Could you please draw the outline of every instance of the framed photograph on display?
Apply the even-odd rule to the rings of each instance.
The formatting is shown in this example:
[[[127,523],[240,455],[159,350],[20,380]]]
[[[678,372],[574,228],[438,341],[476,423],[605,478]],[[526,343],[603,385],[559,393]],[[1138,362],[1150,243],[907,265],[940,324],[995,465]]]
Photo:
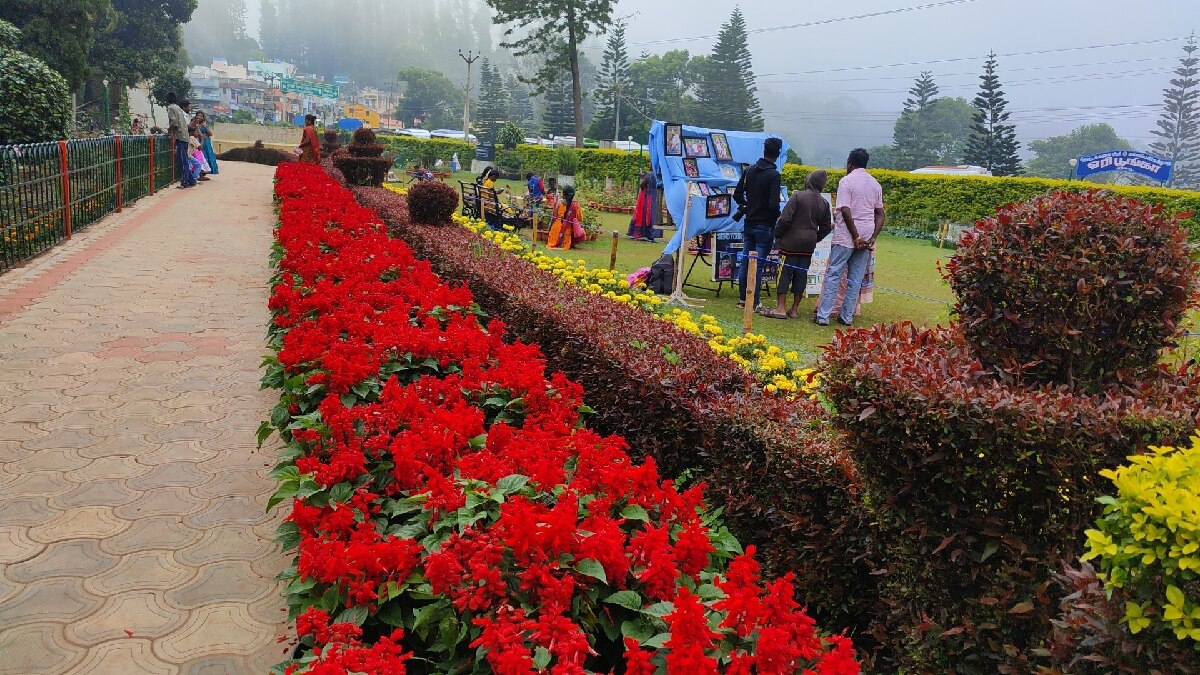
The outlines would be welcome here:
[[[713,132],[711,136],[713,147],[714,158],[719,161],[732,161],[732,156],[727,137],[725,133],[717,132]]]
[[[728,217],[731,213],[731,197],[727,194],[715,194],[707,197],[706,208],[706,217],[710,219]]]
[[[685,176],[692,178],[698,178],[700,174],[699,175],[698,165],[696,159],[688,158],[683,160],[683,165]]]
[[[699,188],[701,195],[705,196],[709,196],[714,193],[707,183],[699,183]]]
[[[667,156],[683,156],[683,132],[681,124],[672,123],[664,126],[665,131],[664,140],[664,154]]]
[[[689,196],[706,196],[701,192],[700,183],[688,181],[688,192]]]
[[[713,243],[714,264],[712,270],[711,282],[726,282],[733,281],[736,277],[739,257],[743,249],[743,232],[716,232]]]
[[[700,137],[686,137],[683,139],[686,157],[706,158],[710,157],[709,148],[707,139]]]
[[[730,164],[721,164],[720,169],[723,177],[730,180],[737,181],[739,178],[738,168]]]

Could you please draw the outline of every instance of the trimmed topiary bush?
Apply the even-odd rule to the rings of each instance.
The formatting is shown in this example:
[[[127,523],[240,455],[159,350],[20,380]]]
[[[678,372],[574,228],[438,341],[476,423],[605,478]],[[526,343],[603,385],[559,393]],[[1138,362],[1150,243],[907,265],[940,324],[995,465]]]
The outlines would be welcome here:
[[[382,156],[386,146],[378,144],[376,135],[371,129],[364,127],[354,131],[352,142],[343,150],[338,151],[331,156],[333,164],[344,176],[347,183],[354,185],[378,187],[382,185],[392,165],[392,159]]]
[[[62,76],[37,58],[16,49],[21,32],[8,22],[0,19],[0,91],[5,92],[0,98],[0,145],[52,141],[67,138],[71,112],[68,84]]]
[[[418,184],[409,189],[407,197],[408,207],[412,220],[416,223],[426,225],[441,225],[449,223],[459,204],[459,196],[458,191],[448,185],[438,182],[428,182]]]
[[[1197,264],[1190,257],[1186,237],[1178,219],[1160,209],[1099,191],[1080,193],[1056,192],[1029,202],[1005,206],[965,235],[949,264],[947,276],[958,298],[956,309],[963,332],[985,365],[1029,382],[1077,385],[1093,389],[1125,377],[1137,377],[1155,365],[1163,348],[1175,345],[1196,281]]]
[[[278,164],[295,160],[295,156],[288,152],[273,148],[268,148],[257,145],[253,147],[233,148],[217,156],[220,161],[236,161],[261,164],[271,166],[277,166]]]
[[[955,327],[929,330],[902,324],[839,333],[821,365],[823,389],[836,409],[835,423],[845,432],[864,486],[864,501],[878,507],[873,558],[878,567],[882,600],[890,610],[877,632],[890,642],[897,666],[902,672],[1035,673],[1034,658],[1049,638],[1050,621],[1059,614],[1055,595],[1049,591],[1061,563],[1080,554],[1082,534],[1097,516],[1096,500],[1103,488],[1099,472],[1148,444],[1186,439],[1197,423],[1200,371],[1154,370],[1142,382],[1090,394],[1061,387],[1027,387],[1005,380],[975,359],[972,347]]]

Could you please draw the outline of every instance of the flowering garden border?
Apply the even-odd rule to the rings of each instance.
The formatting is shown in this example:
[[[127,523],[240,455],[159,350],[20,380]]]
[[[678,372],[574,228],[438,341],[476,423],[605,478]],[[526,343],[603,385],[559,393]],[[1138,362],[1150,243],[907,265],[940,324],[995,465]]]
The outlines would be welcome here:
[[[316,167],[288,163],[277,171],[280,212],[270,342],[277,355],[266,358],[264,386],[281,389],[281,399],[260,431],[260,440],[277,430],[287,445],[275,474],[282,484],[271,505],[291,499],[293,511],[279,531],[283,546],[297,551],[296,564],[284,574],[291,611],[307,653],[279,668],[288,673],[548,672],[557,675],[608,671],[623,664],[626,673],[858,673],[848,638],[818,636],[813,622],[795,603],[790,575],[766,584],[753,558],[702,504],[700,486],[683,491],[660,479],[654,460],[634,465],[620,436],[601,436],[581,424],[583,389],[561,374],[547,376],[539,348],[506,339],[504,323],[482,324],[470,290],[445,285],[404,243],[388,237],[375,212],[354,203],[353,195]]]
[[[565,269],[541,269],[535,262],[518,257],[525,248],[507,236],[488,238],[465,227],[417,225],[409,219],[404,197],[386,189],[352,188],[360,203],[377,210],[393,233],[404,240],[443,277],[468,284],[477,302],[490,313],[504,317],[510,331],[523,340],[538,343],[550,366],[584,385],[588,404],[597,411],[591,426],[603,433],[621,433],[635,452],[653,456],[665,476],[686,474],[707,481],[707,497],[724,510],[725,521],[743,540],[756,546],[765,569],[773,575],[794,573],[801,598],[822,624],[851,627],[857,636],[868,630],[878,608],[877,581],[869,562],[871,513],[861,503],[856,465],[835,437],[820,404],[806,397],[786,398],[765,393],[745,368],[687,327],[645,310],[654,294],[632,293],[632,302],[621,302],[616,288],[600,292],[564,278]]]

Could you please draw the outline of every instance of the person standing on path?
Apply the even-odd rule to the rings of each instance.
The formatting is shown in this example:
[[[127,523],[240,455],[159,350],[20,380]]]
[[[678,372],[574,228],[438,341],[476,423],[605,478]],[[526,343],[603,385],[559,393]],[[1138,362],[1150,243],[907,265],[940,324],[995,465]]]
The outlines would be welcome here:
[[[192,174],[189,167],[189,123],[187,114],[190,109],[190,103],[186,98],[177,102],[175,94],[171,92],[168,96],[169,104],[167,110],[169,122],[168,133],[173,137],[176,169],[176,174],[180,179],[180,188],[189,188],[196,185],[196,181],[192,179]]]
[[[757,271],[752,300],[756,309],[760,303],[760,292],[766,260],[774,243],[774,230],[781,213],[781,177],[776,165],[782,149],[782,139],[772,136],[764,141],[763,157],[745,171],[733,197],[734,201],[745,209],[745,222],[743,230],[744,252],[746,256],[755,255],[758,259]],[[739,273],[739,307],[745,307],[747,292],[748,260],[743,260]]]
[[[201,145],[201,149],[206,161],[210,168],[209,174],[214,175],[219,174],[217,159],[213,148],[211,125],[204,112],[199,111],[195,114],[198,119],[198,129],[200,133]]]
[[[828,236],[833,229],[831,208],[821,194],[827,183],[827,172],[821,168],[809,174],[805,181],[804,189],[793,192],[776,225],[775,232],[778,248],[783,259],[783,267],[778,288],[778,302],[775,309],[760,311],[766,317],[779,319],[799,317],[799,306],[804,296],[811,259],[817,244]],[[785,311],[785,305],[790,286],[794,298],[790,310]]]
[[[837,194],[838,220],[834,232],[829,264],[814,322],[818,325],[827,326],[838,296],[843,277],[847,277],[848,285],[838,320],[842,325],[850,326],[876,241],[884,226],[885,215],[881,184],[866,171],[869,160],[869,153],[864,148],[855,148],[850,154],[847,163],[847,174],[839,182]]]
[[[305,124],[302,134],[302,139],[298,147],[301,152],[298,161],[315,164],[320,164],[321,147],[317,134],[315,124],[317,118],[315,115],[309,114],[305,116]]]

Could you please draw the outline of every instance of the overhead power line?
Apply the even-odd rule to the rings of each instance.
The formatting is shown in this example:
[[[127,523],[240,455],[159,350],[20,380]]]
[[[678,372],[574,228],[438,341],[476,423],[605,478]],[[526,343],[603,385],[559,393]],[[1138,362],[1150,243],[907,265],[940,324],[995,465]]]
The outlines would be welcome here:
[[[758,75],[757,78],[848,72],[897,67],[930,65],[935,64],[982,60],[988,57],[980,56],[960,57],[895,63],[844,67],[831,69],[769,73]],[[1148,40],[1133,41],[1118,43],[1069,47],[997,54],[998,58],[1004,58],[1039,55],[1085,50],[1168,43],[1185,39],[1180,37],[1171,37]]]
[[[800,23],[747,30],[748,34],[775,32],[800,28],[826,25],[843,22],[937,8],[972,3],[980,0],[943,0],[943,1],[914,6],[898,8],[850,16],[833,18]],[[630,46],[640,46],[658,44],[671,44],[675,43],[714,39],[719,36],[715,35],[669,38],[630,43]]]

